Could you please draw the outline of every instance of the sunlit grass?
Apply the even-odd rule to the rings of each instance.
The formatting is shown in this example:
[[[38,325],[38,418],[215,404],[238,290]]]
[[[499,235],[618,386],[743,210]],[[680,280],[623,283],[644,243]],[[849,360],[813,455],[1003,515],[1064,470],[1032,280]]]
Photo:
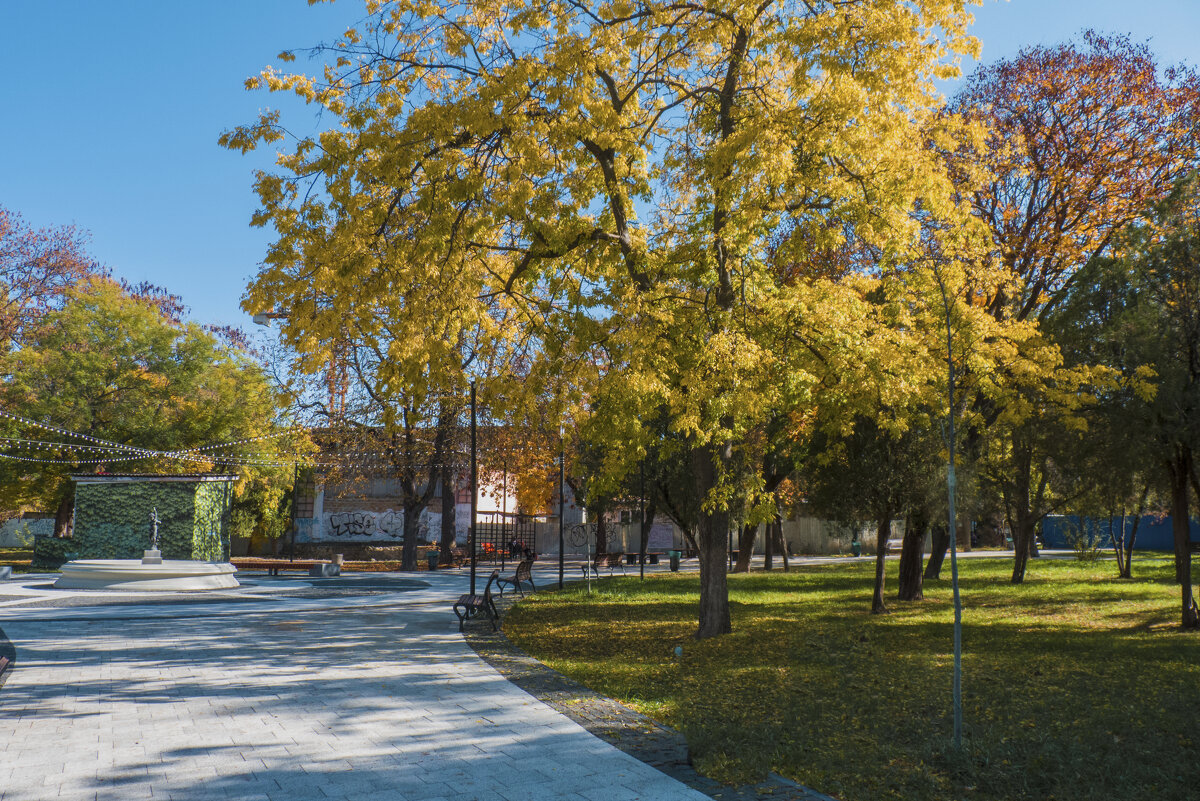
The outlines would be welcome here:
[[[31,569],[32,549],[19,547],[0,547],[0,566],[11,566],[18,573],[29,572]]]
[[[785,573],[730,575],[733,635],[698,642],[693,639],[698,585],[694,574],[603,580],[589,597],[584,587],[540,593],[511,610],[504,629],[521,647],[551,666],[684,732],[699,770],[732,783],[756,779],[770,770],[844,799],[1196,799],[1200,784],[1200,636],[1177,628],[1178,595],[1169,558],[1135,561],[1135,580],[1117,580],[1113,563],[1034,562],[1024,585],[1011,586],[1009,561],[961,561],[964,608],[964,754],[951,751],[952,611],[949,580],[927,583],[924,603],[890,601],[891,615],[869,616],[872,565],[838,564]]]

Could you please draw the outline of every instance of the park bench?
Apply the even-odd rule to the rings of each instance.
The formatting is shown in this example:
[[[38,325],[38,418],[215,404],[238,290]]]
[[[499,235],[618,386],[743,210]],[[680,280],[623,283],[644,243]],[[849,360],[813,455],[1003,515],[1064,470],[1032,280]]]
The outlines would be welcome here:
[[[537,591],[532,579],[531,570],[533,562],[533,558],[525,558],[517,565],[514,576],[508,577],[501,577],[497,579],[497,586],[503,595],[505,585],[516,588],[523,598],[524,593],[522,587],[522,583],[528,583],[532,591]]]
[[[231,561],[240,570],[267,570],[270,576],[279,576],[281,570],[303,570],[314,576],[337,575],[341,572],[330,562],[326,560],[299,560],[289,561],[265,559],[253,559],[239,558]]]
[[[438,566],[461,567],[469,562],[469,555],[467,549],[455,547],[449,550],[449,563],[447,564],[443,553]]]
[[[499,630],[495,622],[499,619],[499,614],[492,597],[492,585],[500,579],[500,570],[493,570],[488,580],[483,594],[463,594],[454,605],[453,610],[459,619],[461,633],[465,622],[481,613],[487,614],[494,630]]]
[[[623,574],[625,573],[624,564],[624,553],[618,552],[619,553],[599,554],[594,557],[591,563],[585,563],[580,566],[585,578],[591,577],[598,578],[600,569],[605,567],[612,576],[616,568],[620,568]]]

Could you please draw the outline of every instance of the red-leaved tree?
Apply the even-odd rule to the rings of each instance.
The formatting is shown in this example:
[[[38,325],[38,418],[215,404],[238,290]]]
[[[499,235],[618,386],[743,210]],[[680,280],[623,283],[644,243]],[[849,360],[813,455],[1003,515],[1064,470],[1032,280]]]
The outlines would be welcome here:
[[[969,196],[975,215],[990,228],[994,258],[1004,267],[1009,280],[981,290],[989,311],[997,320],[1047,320],[1062,303],[1079,268],[1108,252],[1117,234],[1147,214],[1197,162],[1197,124],[1200,119],[1200,75],[1185,66],[1160,70],[1150,49],[1125,37],[1086,32],[1081,46],[1074,43],[1025,49],[1014,58],[978,70],[950,108],[986,125],[990,132],[982,152],[960,153],[963,176],[982,161],[991,177]],[[1047,477],[1052,466],[1045,447],[1049,435],[1034,422],[1009,430],[1005,457],[994,473],[1012,516],[1016,557],[1012,580],[1022,582],[1036,524],[1048,510]]]
[[[86,277],[103,275],[107,272],[86,253],[87,235],[74,226],[34,229],[24,222],[20,214],[0,206],[0,350],[8,350],[21,339],[22,333],[38,323],[47,312],[60,306],[67,290],[77,285]]]

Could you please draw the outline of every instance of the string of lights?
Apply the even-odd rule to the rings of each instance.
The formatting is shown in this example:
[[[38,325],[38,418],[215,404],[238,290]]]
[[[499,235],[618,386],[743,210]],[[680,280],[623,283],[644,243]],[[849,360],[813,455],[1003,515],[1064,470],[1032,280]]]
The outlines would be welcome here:
[[[99,444],[99,446],[122,451],[159,455],[196,453],[287,436],[296,433],[296,429],[290,428],[276,432],[239,439],[172,451],[161,451],[113,442],[60,427],[26,418],[0,409],[0,416],[28,426]],[[38,442],[33,440],[0,437],[3,441]],[[89,446],[75,445],[80,448]],[[73,443],[60,443],[66,445]]]
[[[0,441],[18,449],[49,450],[63,455],[83,451],[84,455],[98,457],[83,459],[74,458],[48,459],[0,453],[1,458],[32,463],[82,465],[137,461],[149,459],[185,461],[195,463],[214,463],[235,466],[291,467],[301,462],[311,467],[346,469],[393,466],[397,453],[386,451],[344,451],[333,455],[333,461],[310,461],[310,454],[279,453],[262,456],[256,454],[210,453],[215,450],[272,439],[295,433],[298,429],[292,428],[257,436],[172,451],[162,451],[118,443],[27,418],[0,409],[0,416],[24,425],[93,443],[57,442],[15,437],[0,437]],[[479,452],[513,456],[523,453],[545,454],[552,450],[553,446],[482,445]],[[442,467],[442,463],[427,462],[410,465],[415,468]],[[460,459],[450,461],[448,466],[459,466],[466,454],[460,454]],[[333,431],[312,431],[313,434],[336,436]]]
[[[29,457],[25,457],[8,454],[0,454],[0,458],[17,461],[44,464],[68,464],[73,465],[96,464],[105,464],[121,462],[139,461],[148,457],[143,456],[132,456],[121,458],[111,458],[80,460],[72,459],[41,459]]]
[[[347,471],[366,470],[384,468],[388,474],[394,473],[395,464],[387,461],[346,462],[342,461],[306,462],[280,462],[245,458],[231,459],[183,457],[166,457],[170,460],[224,466],[260,466],[290,468],[300,464],[306,467],[333,469]],[[161,458],[143,455],[121,456],[110,456],[101,458],[57,459],[48,459],[0,453],[0,459],[39,464],[84,465],[99,465],[142,461]],[[466,458],[447,462],[421,462],[408,465],[409,469],[420,470],[433,470],[445,467],[460,468],[467,463]]]
[[[37,450],[78,450],[102,452],[119,452],[124,453],[128,451],[110,446],[91,445],[63,442],[52,442],[10,437],[0,437],[0,442],[11,443],[11,447],[25,447]]]
[[[0,417],[7,418],[26,425],[110,447],[127,452],[146,454],[154,453],[148,449],[117,443],[73,431],[22,417],[0,409]]]
[[[204,452],[219,448],[252,443],[285,436],[296,433],[297,429],[289,428],[277,432],[225,442],[217,443],[174,451],[171,453],[183,454]]]

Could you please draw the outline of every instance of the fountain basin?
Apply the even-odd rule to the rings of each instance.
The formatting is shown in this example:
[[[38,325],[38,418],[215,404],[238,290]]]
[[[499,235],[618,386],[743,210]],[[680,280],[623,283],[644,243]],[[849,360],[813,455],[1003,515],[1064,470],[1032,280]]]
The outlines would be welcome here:
[[[61,566],[62,576],[52,585],[59,589],[89,589],[139,591],[186,590],[210,590],[235,588],[240,585],[235,576],[237,569],[232,564],[179,560],[165,560],[157,564],[149,564],[136,560],[75,560]]]

